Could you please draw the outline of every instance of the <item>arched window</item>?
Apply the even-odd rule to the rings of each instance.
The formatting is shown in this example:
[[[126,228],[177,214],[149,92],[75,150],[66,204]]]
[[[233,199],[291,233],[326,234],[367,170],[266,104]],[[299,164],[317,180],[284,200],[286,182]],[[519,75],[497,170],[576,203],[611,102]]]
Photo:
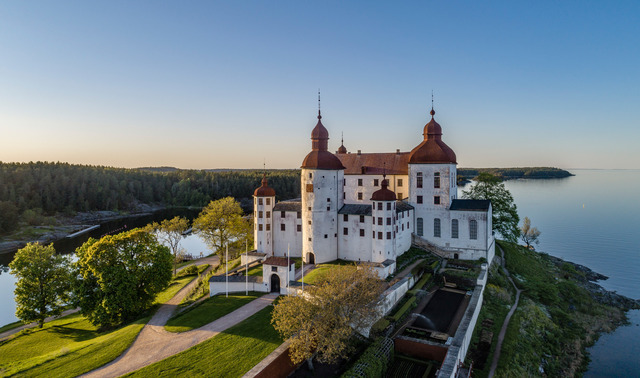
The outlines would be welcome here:
[[[417,218],[417,233],[419,236],[423,236],[423,218]]]
[[[475,220],[471,220],[469,221],[470,235],[470,239],[475,240],[477,239],[477,221]]]
[[[452,234],[452,238],[458,238],[459,236],[459,227],[458,220],[456,219],[452,219],[451,224]]]
[[[441,235],[441,221],[439,218],[435,218],[434,221],[434,237],[440,237]]]

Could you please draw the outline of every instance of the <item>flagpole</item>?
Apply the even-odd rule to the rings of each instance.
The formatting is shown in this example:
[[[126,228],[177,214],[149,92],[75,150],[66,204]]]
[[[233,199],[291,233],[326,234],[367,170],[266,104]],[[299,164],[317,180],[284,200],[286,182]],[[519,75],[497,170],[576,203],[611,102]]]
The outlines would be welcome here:
[[[226,249],[225,258],[226,274],[225,276],[226,280],[226,296],[228,299],[228,244],[227,242]]]
[[[287,295],[289,295],[290,276],[290,244],[288,244],[287,257]]]
[[[246,283],[246,295],[248,295],[248,240],[245,240],[245,249],[246,259],[245,263],[246,265],[245,269]]]
[[[304,260],[303,258],[301,259],[302,263],[302,291],[304,291]]]

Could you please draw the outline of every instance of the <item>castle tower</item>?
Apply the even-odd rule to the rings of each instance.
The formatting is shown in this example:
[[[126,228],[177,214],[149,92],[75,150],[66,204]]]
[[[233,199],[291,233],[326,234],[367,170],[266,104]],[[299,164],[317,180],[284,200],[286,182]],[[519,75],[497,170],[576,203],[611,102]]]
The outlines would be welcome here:
[[[268,186],[268,181],[264,173],[261,186],[255,190],[254,195],[254,247],[257,252],[265,253],[268,255],[273,255],[273,208],[275,204],[275,190]]]
[[[385,174],[382,179],[381,188],[373,193],[371,198],[372,204],[372,228],[373,234],[372,253],[372,257],[371,261],[380,263],[388,259],[392,260],[396,260],[396,245],[395,241],[396,237],[396,196],[394,192],[388,189],[388,184]]]
[[[441,237],[441,227],[448,223],[449,214],[447,210],[457,195],[457,167],[456,156],[453,150],[442,141],[442,128],[434,119],[435,112],[432,107],[430,114],[432,118],[424,127],[423,134],[424,140],[410,152],[409,165],[409,178],[410,192],[409,201],[415,208],[415,233],[419,236],[430,239]]]
[[[328,151],[328,132],[321,122],[322,117],[319,109],[317,123],[311,134],[312,150],[305,158],[302,164],[301,177],[302,227],[302,255],[306,263],[321,263],[336,260],[338,256],[338,210],[343,206],[344,174],[344,167],[338,158]]]

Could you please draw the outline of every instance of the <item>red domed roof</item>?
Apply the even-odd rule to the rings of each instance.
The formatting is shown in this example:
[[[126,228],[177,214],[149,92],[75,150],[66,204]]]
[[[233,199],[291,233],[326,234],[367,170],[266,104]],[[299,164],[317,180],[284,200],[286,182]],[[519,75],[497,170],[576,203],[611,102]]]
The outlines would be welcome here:
[[[376,201],[395,201],[396,199],[396,194],[392,191],[388,189],[388,185],[387,181],[384,177],[381,184],[381,189],[380,189],[376,191],[372,194],[371,200]]]
[[[275,196],[275,190],[272,188],[268,186],[268,182],[265,174],[264,176],[263,174],[262,185],[254,191],[254,196],[259,197],[271,197]]]
[[[327,151],[329,135],[327,129],[322,125],[320,111],[318,117],[318,122],[313,130],[311,134],[312,144],[312,150],[305,158],[302,164],[301,168],[332,170],[340,170],[345,169],[339,159],[333,154]]]
[[[457,159],[454,151],[441,140],[442,132],[442,128],[434,119],[435,112],[432,108],[431,113],[432,119],[425,125],[423,133],[424,138],[423,142],[413,149],[410,154],[409,164],[449,163],[457,164]]]

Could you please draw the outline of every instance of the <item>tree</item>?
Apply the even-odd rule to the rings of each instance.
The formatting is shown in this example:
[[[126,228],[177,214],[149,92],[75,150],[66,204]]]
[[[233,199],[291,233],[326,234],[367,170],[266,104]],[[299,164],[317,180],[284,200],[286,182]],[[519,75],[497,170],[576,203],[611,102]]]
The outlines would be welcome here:
[[[234,241],[245,240],[251,232],[251,227],[250,223],[242,218],[243,212],[238,202],[233,197],[226,197],[209,203],[194,221],[194,227],[204,238],[209,245],[211,249],[221,257],[227,244]]]
[[[68,299],[69,283],[69,262],[67,258],[56,253],[52,245],[44,246],[38,243],[29,243],[23,248],[17,251],[13,261],[9,265],[17,280],[14,292],[17,306],[16,315],[23,323],[37,321],[41,329],[46,317],[60,315],[63,310]]]
[[[519,218],[516,205],[511,194],[499,177],[486,173],[480,173],[476,178],[477,183],[468,190],[463,192],[463,198],[474,199],[486,199],[491,201],[492,209],[493,213],[492,218],[493,229],[502,235],[505,240],[516,243],[520,233],[520,229],[518,228]]]
[[[156,235],[159,240],[168,245],[173,255],[173,274],[176,275],[178,260],[182,252],[179,244],[183,237],[184,232],[187,230],[189,224],[187,219],[182,217],[177,216],[170,220],[165,219],[159,225],[156,221],[152,224],[152,228],[157,231]]]
[[[313,370],[312,360],[315,355],[319,361],[333,363],[342,357],[346,357],[348,341],[356,329],[365,329],[379,316],[381,295],[385,287],[383,281],[379,280],[374,269],[370,266],[358,267],[354,266],[337,266],[329,271],[313,285],[306,288],[303,295],[283,297],[275,306],[271,322],[284,339],[290,339],[290,358],[295,365],[307,359],[309,366]]]
[[[526,243],[527,249],[533,249],[532,244],[539,244],[539,237],[541,233],[536,227],[531,228],[531,223],[529,218],[525,217],[523,221],[523,225],[520,230],[521,230],[521,237],[522,241]]]
[[[105,236],[99,240],[90,239],[76,250],[77,261],[75,265],[77,278],[74,287],[74,301],[91,323],[104,328],[112,327],[133,319],[149,308],[158,293],[167,287],[172,277],[171,268],[172,255],[168,248],[160,244],[154,235],[142,229],[133,230],[112,236]]]
[[[9,201],[0,201],[0,233],[13,231],[17,228],[18,224],[18,209],[15,204]]]

